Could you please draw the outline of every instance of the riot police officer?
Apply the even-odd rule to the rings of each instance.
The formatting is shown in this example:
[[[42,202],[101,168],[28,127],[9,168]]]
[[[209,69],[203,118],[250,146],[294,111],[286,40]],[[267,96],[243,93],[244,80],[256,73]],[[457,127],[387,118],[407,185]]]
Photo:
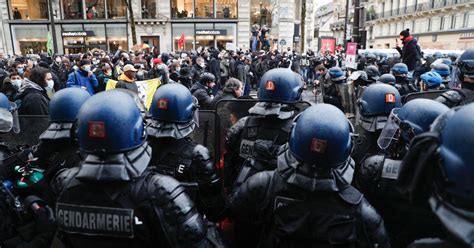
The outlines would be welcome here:
[[[328,70],[328,72],[326,75],[326,80],[330,82],[330,84],[326,86],[325,86],[323,98],[323,102],[326,103],[336,106],[344,112],[344,108],[342,104],[342,99],[337,87],[337,84],[341,84],[345,82],[346,78],[345,72],[339,67],[333,67]]]
[[[243,183],[248,177],[260,171],[276,169],[277,157],[280,146],[287,142],[292,123],[292,118],[294,114],[294,104],[300,99],[302,91],[302,86],[301,77],[297,74],[288,69],[278,68],[266,72],[261,79],[258,94],[258,98],[259,102],[253,107],[249,109],[250,116],[242,118],[229,130],[226,142],[226,151],[228,152],[226,164],[226,169],[229,173],[230,183],[235,182],[233,186],[237,187]]]
[[[433,66],[432,71],[437,73],[442,77],[442,81],[445,88],[449,88],[449,82],[451,81],[450,74],[451,76],[451,71],[450,66],[444,63],[440,63],[438,64]]]
[[[396,77],[391,74],[387,73],[382,75],[377,79],[377,83],[383,83],[393,86],[397,85],[396,84]]]
[[[79,149],[87,155],[79,167],[61,170],[54,179],[52,185],[57,197],[56,213],[58,228],[58,238],[68,247],[209,247],[211,242],[206,238],[207,233],[204,219],[197,211],[182,185],[173,178],[155,173],[147,168],[151,160],[151,148],[146,141],[146,134],[141,114],[132,97],[124,92],[113,90],[94,95],[82,106],[77,117]]]
[[[401,98],[399,93],[396,88],[387,84],[372,84],[367,87],[358,101],[358,109],[359,113],[358,120],[356,124],[356,132],[358,136],[355,141],[355,148],[352,156],[357,165],[367,156],[378,153],[380,149],[377,145],[377,140],[383,128],[392,109],[395,108],[401,107]]]
[[[324,104],[318,104],[305,110],[296,120],[291,132],[289,143],[280,154],[278,158],[278,168],[273,171],[261,172],[251,177],[240,188],[231,200],[231,209],[234,216],[254,224],[261,223],[262,231],[261,237],[253,242],[259,242],[259,247],[323,247],[337,245],[345,247],[390,247],[388,238],[381,218],[359,191],[351,186],[353,167],[353,161],[350,157],[352,146],[350,124],[341,111],[332,105]]]
[[[42,168],[46,169],[45,176],[45,181],[49,183],[58,170],[62,168],[70,168],[79,164],[81,159],[77,153],[78,149],[77,141],[75,135],[75,127],[76,117],[81,107],[90,96],[88,92],[78,88],[66,88],[56,93],[49,104],[50,124],[48,128],[39,136],[40,142],[33,149],[33,155],[39,159],[38,163]]]
[[[432,122],[440,115],[450,110],[446,106],[433,100],[425,99],[415,99],[410,101],[400,108],[394,108],[378,140],[378,144],[385,152],[371,156],[364,160],[356,174],[355,183],[357,186],[380,213],[385,221],[387,229],[391,237],[393,247],[404,247],[417,238],[426,237],[437,232],[437,226],[438,222],[430,212],[427,206],[410,206],[409,202],[400,195],[395,187],[395,183],[400,169],[400,165],[411,141],[414,137],[428,131]]]
[[[396,63],[392,68],[392,73],[395,77],[397,81],[396,83],[396,87],[398,90],[401,96],[403,96],[413,92],[416,92],[417,90],[411,83],[408,77],[408,68],[406,64],[402,63]]]
[[[474,101],[474,48],[470,48],[465,51],[458,59],[456,63],[457,69],[459,73],[459,79],[461,82],[461,89],[453,89],[446,92],[439,96],[436,100],[450,107],[467,104]]]
[[[428,91],[439,90],[444,88],[443,82],[443,78],[436,72],[435,71],[432,71],[425,73],[420,76],[421,81],[420,82],[420,90],[423,91]]]
[[[179,181],[185,187],[188,194],[196,204],[198,209],[211,220],[217,221],[225,207],[225,198],[221,181],[217,169],[207,148],[193,141],[189,136],[191,135],[198,124],[194,118],[198,111],[197,101],[191,94],[187,88],[179,84],[167,84],[157,89],[154,95],[150,111],[152,119],[147,128],[149,142],[152,149],[152,164],[160,174],[172,176]]]
[[[364,70],[366,73],[368,78],[368,82],[369,84],[374,83],[377,81],[380,75],[379,69],[374,65],[368,65]]]
[[[438,239],[426,239],[417,241],[409,247],[454,247],[458,248],[471,247],[474,243],[473,231],[474,225],[472,207],[474,201],[472,176],[474,172],[474,167],[472,166],[474,145],[474,135],[473,120],[474,104],[470,104],[453,109],[438,118],[433,124],[429,133],[416,137],[411,144],[409,152],[403,162],[398,181],[401,190],[409,196],[413,203],[428,203],[432,211],[439,219],[444,226],[445,236],[437,236]]]

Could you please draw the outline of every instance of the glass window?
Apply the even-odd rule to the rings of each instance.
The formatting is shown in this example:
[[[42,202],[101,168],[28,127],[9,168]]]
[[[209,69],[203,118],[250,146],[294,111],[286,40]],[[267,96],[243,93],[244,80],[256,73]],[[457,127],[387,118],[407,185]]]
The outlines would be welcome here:
[[[178,42],[182,35],[184,35],[184,41],[185,39],[183,50],[187,51],[192,50],[195,48],[193,47],[194,41],[194,35],[195,31],[194,28],[194,24],[174,24],[172,25],[173,35],[173,46],[174,50],[180,50],[178,46]]]
[[[197,18],[213,18],[214,16],[214,1],[212,0],[195,0],[195,7],[194,11],[196,19]]]
[[[84,25],[84,31],[92,31],[93,35],[89,36],[87,36],[85,41],[86,47],[88,51],[100,49],[99,50],[107,51],[107,47],[105,31],[105,27],[103,24],[99,24],[95,25],[96,24],[86,25],[88,24]]]
[[[196,49],[199,47],[214,47],[214,35],[196,35]],[[213,30],[214,28],[212,23],[206,24],[208,23],[203,23],[205,24],[196,24],[196,30]]]
[[[125,0],[107,0],[107,5],[108,17],[109,19],[124,18],[126,17],[127,9],[127,7],[125,3]]]
[[[157,17],[156,0],[143,0],[141,1],[142,11],[142,18],[145,19],[156,19]]]
[[[273,27],[272,26],[272,6],[270,0],[251,0],[251,25],[256,24],[258,24],[261,28],[264,24],[265,25],[269,28]]]
[[[116,50],[121,49],[128,50],[127,30],[126,31],[127,27],[125,24],[108,24],[106,25],[108,40],[109,50],[112,52],[118,51]]]
[[[172,0],[171,3],[171,10],[172,18],[192,18],[194,17],[193,4],[193,0]]]
[[[230,18],[234,19],[237,18],[237,0],[216,0],[216,18],[224,19],[228,19]]]
[[[15,42],[15,48],[17,52],[19,51],[23,54],[35,54],[43,52],[46,52],[47,35],[48,31],[46,25],[30,25],[26,26],[22,25],[20,26],[13,26],[12,29],[14,33],[14,37],[16,37]]]
[[[63,0],[63,7],[64,19],[83,19],[84,17],[83,8],[83,4],[82,0]]]
[[[79,53],[84,52],[84,46],[85,44],[84,37],[63,37],[64,53],[67,54],[75,54]],[[72,25],[63,25],[62,30],[62,32],[70,31],[72,32],[83,31],[82,25],[78,24],[74,24]]]
[[[44,19],[48,19],[48,7],[47,0],[11,0],[12,18],[16,20],[24,19],[25,20]]]
[[[105,0],[87,0],[85,1],[86,7],[86,19],[104,19],[105,17]]]
[[[218,30],[226,30],[226,35],[220,35],[215,37],[216,39],[217,48],[220,50],[225,50],[226,48],[226,44],[229,43],[234,43],[236,39],[236,26],[237,25],[233,24],[216,23],[215,25],[215,29]],[[235,43],[234,46],[235,48]]]

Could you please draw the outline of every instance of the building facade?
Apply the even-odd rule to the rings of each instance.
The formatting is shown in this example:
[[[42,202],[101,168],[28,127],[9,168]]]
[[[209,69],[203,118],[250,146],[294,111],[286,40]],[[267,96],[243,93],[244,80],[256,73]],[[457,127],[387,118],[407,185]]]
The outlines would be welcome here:
[[[395,47],[396,39],[398,39],[401,31],[409,28],[412,35],[416,37],[422,49],[463,50],[470,47],[474,47],[474,0],[374,0],[366,11],[367,48],[382,49],[391,48]]]
[[[306,18],[309,35],[313,34],[311,27],[313,22],[313,0],[130,0],[135,22],[136,35],[138,44],[145,43],[162,51],[178,50],[178,40],[184,35],[184,50],[193,50],[199,47],[215,47],[233,50],[237,48],[250,49],[250,28],[252,24],[265,25],[270,28],[270,39],[281,48],[296,47],[300,41],[294,37],[300,35],[302,1],[312,8],[306,8]],[[114,52],[119,49],[128,50],[136,44],[132,44],[130,14],[125,0],[51,0],[55,24],[55,38],[59,54],[69,54],[90,51],[96,49]],[[48,7],[49,0],[0,0],[1,18],[0,51],[10,54],[25,54],[46,51],[48,35],[52,30]]]

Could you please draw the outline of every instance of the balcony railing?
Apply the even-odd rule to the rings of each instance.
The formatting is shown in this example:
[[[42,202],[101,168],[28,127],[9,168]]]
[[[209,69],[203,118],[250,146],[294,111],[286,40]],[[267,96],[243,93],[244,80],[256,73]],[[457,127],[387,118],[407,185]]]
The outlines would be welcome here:
[[[408,6],[402,8],[394,9],[390,11],[381,12],[377,13],[367,13],[366,20],[369,21],[386,18],[412,14],[416,12],[429,11],[427,10],[449,7],[462,4],[471,3],[474,1],[472,0],[432,0],[431,2]]]

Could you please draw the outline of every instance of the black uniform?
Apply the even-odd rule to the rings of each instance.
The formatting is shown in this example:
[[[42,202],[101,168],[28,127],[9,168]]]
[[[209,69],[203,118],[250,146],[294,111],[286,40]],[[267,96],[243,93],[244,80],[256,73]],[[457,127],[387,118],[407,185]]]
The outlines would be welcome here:
[[[234,216],[251,224],[261,224],[263,231],[259,240],[253,240],[263,247],[330,247],[336,245],[344,247],[391,247],[381,218],[358,190],[349,185],[344,176],[347,172],[337,173],[333,170],[317,177],[321,170],[316,171],[315,167],[300,164],[288,150],[278,157],[278,168],[274,171],[261,172],[248,179],[234,196],[231,201],[231,208]],[[346,170],[352,165],[346,165],[345,170]]]
[[[411,205],[399,192],[396,187],[396,182],[402,161],[389,158],[381,154],[371,156],[363,161],[355,177],[355,183],[360,190],[374,206],[384,219],[389,234],[394,247],[405,247],[415,240],[420,238],[429,237],[443,237],[443,230],[440,228],[441,224],[437,218],[432,212],[428,204],[420,205]]]
[[[151,155],[151,149],[146,143],[140,147],[126,153],[105,156],[88,155],[80,167],[63,170],[58,174],[53,182],[53,189],[58,195],[56,212],[58,227],[59,237],[67,247],[210,247],[210,242],[206,237],[206,224],[182,186],[173,178],[155,173],[147,169]]]
[[[219,220],[225,207],[225,197],[221,181],[216,167],[207,148],[195,142],[189,138],[178,139],[166,138],[150,138],[150,145],[153,149],[151,164],[155,167],[158,173],[171,176],[177,180],[186,188],[186,192],[196,204],[198,210],[204,214],[209,219],[215,221]]]
[[[275,169],[277,164],[277,158],[280,147],[285,144],[288,140],[293,121],[291,118],[287,119],[279,119],[278,116],[271,116],[253,115],[239,120],[229,131],[227,141],[226,170],[230,173],[227,174],[229,183],[235,182],[234,187],[238,187],[247,179],[258,172]]]

